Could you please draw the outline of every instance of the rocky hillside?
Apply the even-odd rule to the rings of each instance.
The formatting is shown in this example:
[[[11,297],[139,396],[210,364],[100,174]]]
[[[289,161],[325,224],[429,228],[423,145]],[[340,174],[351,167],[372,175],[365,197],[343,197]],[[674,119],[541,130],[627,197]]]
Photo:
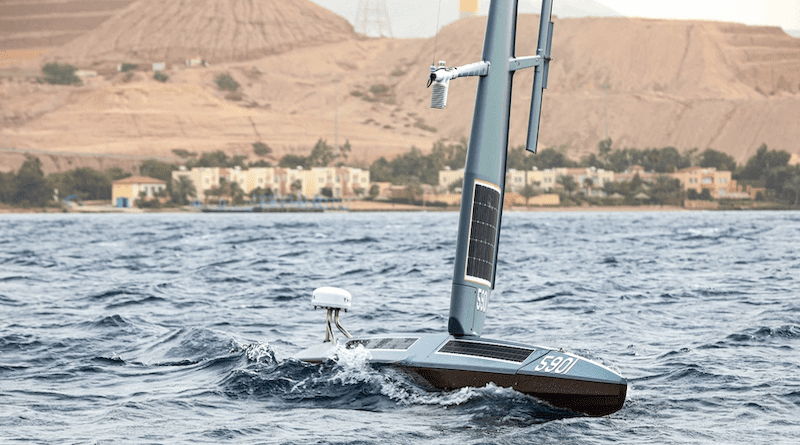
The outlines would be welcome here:
[[[116,11],[129,5],[134,0],[13,0],[0,3],[0,51],[28,49],[49,48],[60,46],[96,28],[113,15]]]
[[[476,79],[458,79],[452,83],[446,111],[429,109],[430,91],[425,86],[430,63],[442,59],[454,66],[479,60],[486,18],[463,19],[442,29],[434,56],[434,39],[359,39],[346,21],[304,0],[250,2],[246,0],[173,0],[167,7],[154,0],[137,0],[92,31],[49,55],[87,69],[109,63],[171,60],[166,83],[156,82],[149,70],[136,70],[131,77],[113,71],[86,78],[80,87],[42,85],[21,75],[0,80],[0,145],[54,152],[173,157],[175,149],[196,153],[217,150],[254,157],[251,144],[259,140],[273,148],[273,160],[287,153],[306,153],[320,137],[333,144],[338,121],[339,143],[349,139],[353,148],[349,161],[365,165],[380,156],[392,156],[414,146],[426,150],[438,139],[456,140],[469,134]],[[713,148],[731,154],[742,163],[762,144],[800,154],[800,40],[775,28],[702,21],[674,21],[616,18],[557,19],[549,88],[545,97],[540,143],[545,146],[563,146],[574,159],[594,150],[607,131],[617,147]],[[513,145],[524,143],[533,71],[527,70],[515,75],[510,138]],[[534,54],[538,16],[524,14],[519,19],[517,54]],[[214,78],[227,72],[242,85],[234,96],[218,89]],[[213,62],[209,68],[187,68],[181,63],[185,57],[203,57]],[[0,170],[10,170],[17,165],[0,152]]]
[[[621,18],[556,19],[550,82],[545,98],[541,143],[545,145],[569,145],[574,157],[595,149],[597,141],[605,137],[606,108],[608,112],[608,133],[616,145],[633,147],[674,146],[681,149],[710,147],[730,153],[741,161],[752,155],[760,143],[793,152],[800,152],[800,145],[796,141],[800,136],[800,39],[791,37],[778,28],[698,21],[671,21]],[[481,46],[485,19],[477,18],[458,22],[444,29],[439,38],[437,59],[447,60],[448,64],[459,64],[477,60],[476,52]],[[447,113],[429,114],[430,123],[449,137],[468,133],[475,81],[460,79],[451,84]],[[524,71],[515,76],[515,100],[512,110],[511,144],[521,144],[524,140],[532,74]],[[524,14],[519,23],[517,54],[534,54],[538,16]],[[422,69],[413,77],[398,83],[398,97],[412,99],[405,104],[420,103],[427,93],[418,89]],[[432,41],[419,46],[418,60],[431,60]]]
[[[173,62],[180,63],[190,58],[201,58],[213,64],[243,60],[250,60],[307,46],[339,42],[353,37],[352,27],[347,20],[307,0],[138,0],[119,11],[97,28],[53,52],[48,59],[89,66],[105,62],[124,63]]]

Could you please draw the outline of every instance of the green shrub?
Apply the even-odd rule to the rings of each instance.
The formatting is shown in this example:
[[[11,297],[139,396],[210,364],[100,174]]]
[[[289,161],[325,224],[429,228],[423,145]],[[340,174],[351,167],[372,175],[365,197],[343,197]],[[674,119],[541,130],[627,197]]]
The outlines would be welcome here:
[[[132,71],[138,68],[138,65],[136,64],[127,63],[123,63],[120,67],[119,71],[123,72],[127,72]]]
[[[83,81],[74,74],[78,70],[75,66],[68,64],[48,63],[41,68],[45,76],[43,80],[49,84],[66,85],[81,85]]]
[[[252,144],[253,148],[255,154],[259,156],[267,156],[271,154],[272,153],[272,149],[267,145],[262,142],[256,142]]]
[[[414,125],[416,127],[429,132],[436,132],[437,130],[436,128],[426,124],[424,120],[420,118],[418,118]]]
[[[147,199],[140,199],[136,201],[136,207],[144,209],[158,209],[162,208],[162,204],[159,200],[154,198],[149,200]]]
[[[363,100],[372,103],[379,102],[391,105],[396,103],[393,91],[392,91],[391,87],[383,84],[375,84],[370,86],[367,92],[364,92],[356,90],[351,91],[350,95],[361,98]]]
[[[262,159],[259,160],[254,162],[252,162],[248,163],[247,167],[250,168],[267,168],[272,167],[272,164]]]
[[[221,74],[215,78],[215,82],[220,90],[235,92],[240,88],[240,84],[227,73],[223,73],[225,74]]]
[[[191,152],[187,150],[183,149],[173,149],[172,152],[176,155],[182,158],[197,157],[197,153],[195,152]]]
[[[169,76],[161,71],[156,71],[153,76],[153,78],[157,81],[162,82],[162,83],[167,81],[169,77]]]
[[[370,87],[370,91],[373,95],[378,96],[384,95],[388,93],[389,91],[389,87],[385,85],[381,84],[375,84]]]

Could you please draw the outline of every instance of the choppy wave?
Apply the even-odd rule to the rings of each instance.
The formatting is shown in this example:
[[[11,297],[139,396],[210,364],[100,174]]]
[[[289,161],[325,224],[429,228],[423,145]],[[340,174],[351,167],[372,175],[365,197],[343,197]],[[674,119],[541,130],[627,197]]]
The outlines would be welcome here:
[[[323,339],[325,313],[309,307],[310,291],[326,284],[351,290],[355,305],[341,320],[352,333],[440,332],[446,329],[457,214],[448,213],[392,214],[234,215],[10,215],[0,221],[0,439],[17,443],[416,443],[790,443],[800,425],[800,328],[797,321],[800,220],[795,213],[689,213],[675,214],[635,213],[504,214],[496,288],[490,299],[485,335],[565,349],[586,356],[630,378],[626,407],[609,417],[589,418],[553,408],[533,398],[496,386],[437,392],[393,367],[367,367],[363,350],[342,350],[337,358],[315,366],[292,359],[294,353]]]

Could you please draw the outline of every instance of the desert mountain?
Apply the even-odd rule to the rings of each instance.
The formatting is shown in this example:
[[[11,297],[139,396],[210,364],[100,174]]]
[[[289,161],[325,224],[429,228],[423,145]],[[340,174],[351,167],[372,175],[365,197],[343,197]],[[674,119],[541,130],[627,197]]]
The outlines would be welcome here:
[[[263,40],[262,50],[228,37],[226,49],[211,41],[206,53],[190,53],[210,59],[214,51],[238,61],[214,64],[208,68],[189,68],[177,63],[167,70],[170,79],[165,83],[154,81],[151,72],[137,72],[130,80],[117,73],[85,78],[83,87],[42,86],[24,78],[0,81],[1,145],[49,152],[174,157],[173,150],[196,152],[217,150],[253,156],[252,143],[260,140],[274,149],[273,160],[287,153],[307,153],[320,137],[333,144],[338,126],[338,143],[349,140],[353,148],[349,162],[365,165],[381,156],[391,157],[414,146],[426,150],[438,139],[457,140],[469,134],[477,79],[453,80],[446,111],[429,109],[430,91],[425,86],[430,63],[444,59],[451,67],[480,59],[486,18],[464,19],[441,29],[434,55],[434,39],[356,39],[344,19],[334,16],[331,23],[315,18],[327,14],[305,0],[288,0],[284,2],[260,2],[275,8],[268,13],[256,8],[232,21],[237,25],[221,34],[229,36],[242,35],[257,22],[281,23],[287,32]],[[616,18],[557,19],[549,86],[545,94],[540,145],[564,147],[573,159],[596,150],[597,142],[609,135],[617,147],[712,148],[726,152],[742,163],[761,145],[800,154],[800,40],[776,28],[703,21],[676,21]],[[533,71],[527,70],[515,74],[510,136],[512,146],[524,143]],[[145,33],[119,33],[119,39],[141,48],[133,52],[106,50],[78,65],[85,69],[116,54],[157,56],[168,48]],[[150,0],[140,0],[104,23],[96,32],[109,32],[107,22],[129,30],[149,28],[138,15],[144,3],[172,15]],[[521,15],[518,26],[517,55],[534,54],[538,16]],[[241,84],[241,100],[232,100],[216,87],[215,77],[228,72]],[[246,5],[244,0],[196,0],[212,10],[195,13],[199,17],[216,16],[211,5]],[[85,36],[61,49],[58,53],[86,57],[76,46]],[[325,34],[322,28],[340,24],[340,32]],[[319,29],[318,39],[301,34]],[[242,19],[258,13],[273,18]],[[19,166],[2,162],[1,169],[8,170]]]
[[[307,0],[137,0],[115,14],[96,29],[74,40],[52,53],[51,59],[85,66],[106,62],[180,62],[190,58],[200,58],[215,64],[240,60],[250,60],[273,54],[277,54],[301,47],[342,41],[353,37],[352,26],[343,18]]]
[[[53,48],[64,44],[96,28],[113,15],[116,11],[129,5],[133,0],[13,0],[0,3],[0,50],[12,50]]]
[[[606,109],[608,113],[608,134],[618,146],[638,147],[673,146],[682,149],[710,147],[730,153],[741,162],[753,154],[760,143],[792,152],[800,152],[800,146],[796,141],[800,136],[800,40],[787,35],[778,27],[759,27],[707,21],[675,21],[621,18],[556,19],[549,88],[545,94],[541,143],[547,146],[568,145],[574,157],[594,150],[597,142],[605,137]],[[456,65],[477,60],[476,53],[481,46],[485,19],[477,18],[457,22],[443,30],[439,37],[437,58]],[[447,113],[428,113],[430,124],[449,138],[468,133],[475,81],[460,79],[451,83]],[[524,71],[515,75],[510,139],[512,144],[523,144],[532,79],[532,72]],[[519,55],[534,54],[538,16],[524,15],[519,19],[517,49]],[[414,81],[397,85],[399,97],[424,98]],[[430,50],[433,45],[429,42],[419,47]]]

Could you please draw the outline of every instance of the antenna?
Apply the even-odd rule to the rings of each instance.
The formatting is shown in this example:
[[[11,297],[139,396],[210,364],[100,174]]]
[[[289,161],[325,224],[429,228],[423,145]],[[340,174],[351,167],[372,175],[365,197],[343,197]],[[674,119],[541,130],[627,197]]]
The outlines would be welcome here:
[[[370,37],[388,37],[393,38],[391,29],[391,25],[385,0],[359,0],[355,23],[355,31]]]

